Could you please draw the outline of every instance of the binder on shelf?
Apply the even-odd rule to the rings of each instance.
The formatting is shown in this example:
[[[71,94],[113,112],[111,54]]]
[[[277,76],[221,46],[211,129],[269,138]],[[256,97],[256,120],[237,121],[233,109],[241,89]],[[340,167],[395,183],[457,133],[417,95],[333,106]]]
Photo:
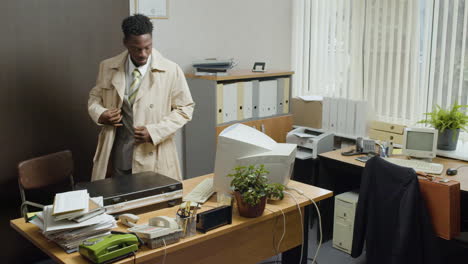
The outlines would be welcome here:
[[[223,84],[219,84],[218,82],[216,90],[216,94],[217,102],[216,101],[217,109],[217,124],[219,124],[223,123],[223,115],[224,117],[223,108],[223,103],[224,99],[223,94]]]
[[[253,93],[253,86],[252,82],[242,82],[243,88],[244,97],[243,100],[243,115],[244,119],[248,119],[252,118],[252,111]]]
[[[259,116],[259,82],[258,80],[254,80],[253,82],[252,80],[252,117],[254,118],[258,118]]]
[[[337,98],[328,98],[330,99],[329,104],[330,102],[330,108],[329,127],[329,131],[337,133],[338,118],[338,102]]]
[[[242,82],[238,82],[240,83],[236,83],[237,93],[237,118],[238,120],[242,120],[245,119],[244,114],[244,92],[244,83]]]
[[[284,91],[283,98],[283,113],[286,114],[290,112],[290,78],[282,78],[282,79],[284,82],[284,88],[283,93]]]
[[[328,131],[330,128],[330,124],[329,126],[330,120],[330,99],[329,97],[325,97],[323,98],[322,109],[322,128],[324,131]]]
[[[347,114],[346,115],[347,107],[347,102],[348,100],[344,98],[341,98],[337,99],[338,104],[338,108],[337,127],[337,131],[338,133],[347,134],[346,126],[346,122]]]
[[[284,78],[281,78],[277,79],[277,101],[276,106],[277,104],[277,109],[276,114],[283,114],[284,110]]]
[[[355,121],[356,101],[352,100],[347,100],[346,120],[346,134],[352,136],[355,134]]]
[[[290,83],[289,85],[290,79],[288,78],[278,78],[277,80],[278,84],[277,95],[277,114],[285,114],[289,113],[289,103],[290,99],[289,96],[290,92],[289,89]]]
[[[223,119],[223,123],[229,122],[238,120],[237,119],[237,86],[234,82],[230,84],[224,84],[223,87],[223,113],[224,111]]]
[[[271,116],[276,114],[276,107],[277,99],[276,101],[277,93],[277,80],[270,80],[266,81],[260,81],[259,84],[259,117],[264,117]]]

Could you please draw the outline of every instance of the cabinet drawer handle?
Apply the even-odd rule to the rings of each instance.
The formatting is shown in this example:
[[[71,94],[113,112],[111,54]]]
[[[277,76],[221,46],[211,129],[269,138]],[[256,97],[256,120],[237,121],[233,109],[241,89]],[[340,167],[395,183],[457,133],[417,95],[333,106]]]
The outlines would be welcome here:
[[[261,124],[261,130],[264,134],[265,132],[265,128],[264,124]]]

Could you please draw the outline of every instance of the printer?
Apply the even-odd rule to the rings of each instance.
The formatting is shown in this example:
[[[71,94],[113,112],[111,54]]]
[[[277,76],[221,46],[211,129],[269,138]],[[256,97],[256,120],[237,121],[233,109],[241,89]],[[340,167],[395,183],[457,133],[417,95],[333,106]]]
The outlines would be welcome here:
[[[334,141],[334,134],[327,132],[323,132],[309,128],[303,127],[298,127],[290,131],[287,135],[286,142],[288,143],[297,144],[296,158],[301,160],[310,159],[316,159],[318,154],[334,150],[333,149]]]

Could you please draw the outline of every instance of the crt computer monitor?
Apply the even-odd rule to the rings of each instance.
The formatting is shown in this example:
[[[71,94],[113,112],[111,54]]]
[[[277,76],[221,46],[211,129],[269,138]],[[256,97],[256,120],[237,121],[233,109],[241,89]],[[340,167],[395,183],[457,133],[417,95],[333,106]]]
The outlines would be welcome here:
[[[289,181],[293,170],[297,144],[277,143],[268,136],[254,128],[241,124],[235,124],[223,130],[218,137],[214,174],[214,190],[219,194],[231,194],[230,183],[232,179],[226,175],[234,173],[235,166],[244,166],[261,164],[265,165],[265,169],[270,172],[267,176],[270,183],[280,183],[286,185]]]
[[[422,158],[431,159],[436,157],[437,148],[438,130],[431,128],[405,128],[403,142],[403,154],[409,156],[417,158]]]

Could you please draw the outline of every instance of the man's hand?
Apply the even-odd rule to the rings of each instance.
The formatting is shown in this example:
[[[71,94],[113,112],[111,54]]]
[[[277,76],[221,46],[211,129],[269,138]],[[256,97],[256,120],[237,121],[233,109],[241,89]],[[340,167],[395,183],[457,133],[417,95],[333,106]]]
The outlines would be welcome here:
[[[134,130],[134,134],[135,144],[139,144],[147,142],[153,143],[152,140],[152,139],[148,131],[145,126],[141,126],[139,127],[135,127]]]
[[[119,122],[122,120],[121,110],[117,108],[114,109],[110,109],[103,112],[100,117],[99,116],[98,122],[102,124],[116,126],[122,126],[122,123]]]

